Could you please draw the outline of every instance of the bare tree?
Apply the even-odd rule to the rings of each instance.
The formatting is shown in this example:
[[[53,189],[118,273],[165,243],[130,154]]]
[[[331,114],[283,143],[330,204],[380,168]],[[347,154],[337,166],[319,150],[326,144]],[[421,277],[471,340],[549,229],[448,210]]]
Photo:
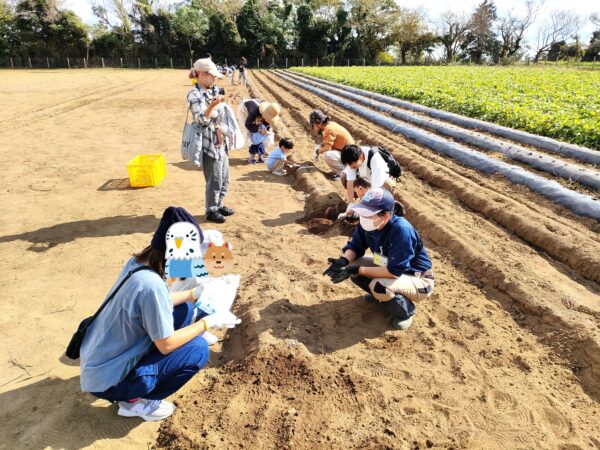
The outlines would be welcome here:
[[[552,45],[565,40],[577,33],[580,22],[580,16],[570,11],[553,11],[550,16],[538,29],[536,52],[533,62],[537,62],[542,54],[550,49]]]
[[[469,20],[465,13],[459,14],[452,11],[447,11],[440,16],[441,24],[440,41],[444,48],[444,52],[446,61],[451,62],[455,60],[458,51],[466,36],[469,29]]]
[[[600,12],[595,12],[597,13],[592,13],[590,17],[590,20],[595,26],[600,27]]]
[[[89,0],[94,14],[102,24],[111,30],[119,34],[125,35],[129,35],[132,29],[128,11],[128,4],[127,0],[109,0],[110,4],[107,8],[105,0]],[[114,24],[112,16],[114,16],[120,23],[120,25]]]
[[[424,34],[428,32],[427,25],[423,11],[417,9],[401,8],[399,10],[399,18],[392,27],[392,34],[391,36],[393,44],[397,47],[401,57],[402,64],[406,64],[407,55],[417,44]]]
[[[502,58],[510,57],[516,54],[522,48],[523,42],[526,32],[533,24],[543,5],[543,0],[524,0],[525,12],[522,16],[516,15],[511,9],[505,17],[500,18],[497,27],[502,40],[502,44],[500,56]]]

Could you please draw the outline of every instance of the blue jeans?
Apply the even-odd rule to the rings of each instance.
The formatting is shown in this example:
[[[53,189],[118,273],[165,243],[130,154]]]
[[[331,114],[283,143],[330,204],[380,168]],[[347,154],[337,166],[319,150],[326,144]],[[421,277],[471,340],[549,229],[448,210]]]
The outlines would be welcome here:
[[[197,336],[171,353],[164,355],[154,346],[149,353],[145,355],[125,378],[116,385],[103,392],[93,394],[97,397],[111,401],[125,401],[139,397],[154,400],[162,400],[177,391],[195,375],[208,361],[210,352],[206,340],[201,337]],[[174,324],[175,329],[182,328],[192,323],[193,313],[193,306],[187,302],[175,307],[173,312]]]
[[[411,300],[400,294],[397,294],[389,301],[376,302],[381,304],[385,311],[394,317],[397,317],[401,320],[405,320],[414,315],[416,309],[414,304]],[[372,280],[371,278],[360,275],[355,277],[350,278],[352,282],[369,294],[375,294],[371,290],[369,286]],[[374,289],[378,290],[378,285],[376,285]]]

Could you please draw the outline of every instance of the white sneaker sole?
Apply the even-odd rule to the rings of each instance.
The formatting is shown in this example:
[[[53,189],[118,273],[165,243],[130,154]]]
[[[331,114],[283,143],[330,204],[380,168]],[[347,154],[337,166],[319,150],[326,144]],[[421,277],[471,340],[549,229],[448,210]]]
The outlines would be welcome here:
[[[118,415],[124,417],[139,417],[146,421],[159,421],[167,418],[172,415],[174,411],[169,412],[168,414],[164,414],[161,416],[150,416],[139,413],[128,411],[130,410],[119,408]]]

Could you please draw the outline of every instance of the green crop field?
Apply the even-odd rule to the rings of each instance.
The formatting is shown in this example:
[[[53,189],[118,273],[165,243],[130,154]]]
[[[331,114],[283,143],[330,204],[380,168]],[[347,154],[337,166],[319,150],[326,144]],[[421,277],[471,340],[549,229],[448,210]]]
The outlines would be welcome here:
[[[600,72],[545,68],[462,67],[294,67],[294,71],[357,87],[448,111],[580,145],[600,150]]]

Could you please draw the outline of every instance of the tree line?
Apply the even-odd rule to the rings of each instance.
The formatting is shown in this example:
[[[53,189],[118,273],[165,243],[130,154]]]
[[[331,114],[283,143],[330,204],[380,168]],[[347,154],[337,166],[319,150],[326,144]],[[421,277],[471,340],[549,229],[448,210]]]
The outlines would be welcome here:
[[[90,0],[97,23],[92,26],[83,23],[75,13],[61,7],[57,0],[0,0],[0,57],[38,58],[52,56],[57,58],[90,56],[116,59],[125,55],[147,59],[170,57],[185,61],[210,53],[216,61],[235,61],[240,56],[280,61],[284,58],[313,60],[317,58],[341,61],[349,59],[385,63],[418,63],[430,58],[449,62],[498,63],[522,59],[528,53],[535,60],[577,58],[590,61],[600,58],[600,17],[597,13],[585,19],[569,11],[552,11],[544,21],[538,21],[544,0],[523,0],[521,13],[510,11],[500,16],[494,0],[484,0],[469,13],[445,12],[433,21],[421,10],[401,7],[393,0],[187,0],[167,7],[154,0]],[[598,28],[589,43],[581,42],[577,34],[585,20],[589,20]],[[536,42],[526,42],[535,25]]]

